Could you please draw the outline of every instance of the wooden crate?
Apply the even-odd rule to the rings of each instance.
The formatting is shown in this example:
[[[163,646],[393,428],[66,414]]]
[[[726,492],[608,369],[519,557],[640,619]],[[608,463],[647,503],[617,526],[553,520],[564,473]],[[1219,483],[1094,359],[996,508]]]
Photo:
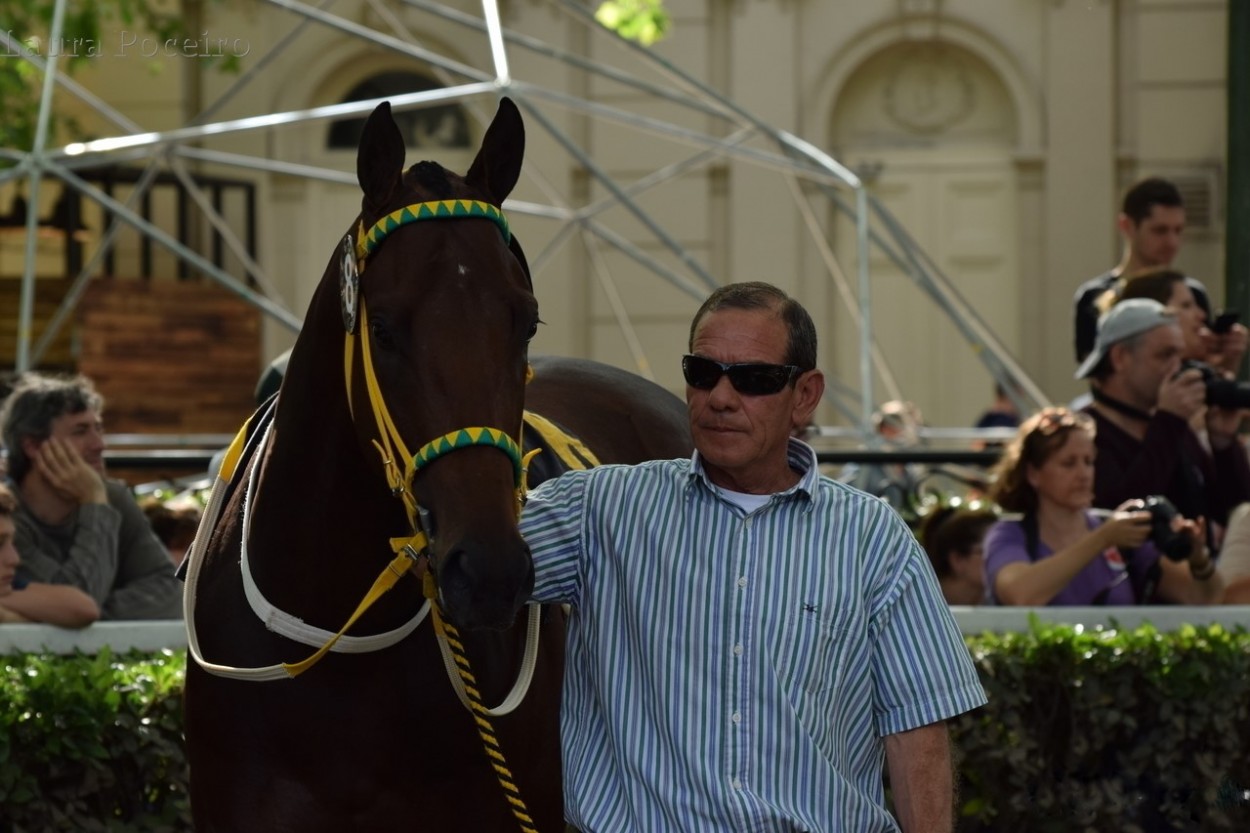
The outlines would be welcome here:
[[[16,362],[19,318],[22,282],[19,278],[2,277],[0,281],[0,366],[6,370],[14,368]],[[40,277],[35,282],[35,295],[33,308],[31,350],[39,340],[48,324],[60,306],[70,286],[70,281],[66,279]],[[74,368],[73,344],[77,326],[77,314],[71,314],[37,365],[38,369],[62,371]]]
[[[85,294],[79,309],[81,324],[78,369],[94,381],[106,399],[105,420],[109,433],[233,434],[254,408],[254,392],[261,368],[261,313],[234,294],[214,283],[112,278],[95,280]]]

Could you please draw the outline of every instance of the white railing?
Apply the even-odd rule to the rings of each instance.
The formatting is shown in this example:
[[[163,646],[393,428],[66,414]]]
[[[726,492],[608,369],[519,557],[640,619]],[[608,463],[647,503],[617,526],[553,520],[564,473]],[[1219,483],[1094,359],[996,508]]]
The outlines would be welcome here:
[[[1250,630],[1250,606],[1183,607],[1179,606],[1141,606],[1112,608],[1092,607],[1040,608],[974,607],[951,608],[963,634],[1028,631],[1033,613],[1043,622],[1081,624],[1088,628],[1117,626],[1132,629],[1148,621],[1161,631],[1174,631],[1186,624],[1202,625],[1218,623],[1230,630],[1240,627]],[[81,630],[70,630],[48,625],[22,624],[0,624],[0,655],[18,652],[75,653],[95,654],[107,646],[116,653],[130,650],[155,651],[165,648],[180,649],[187,647],[184,622],[177,620],[162,621],[100,622]]]

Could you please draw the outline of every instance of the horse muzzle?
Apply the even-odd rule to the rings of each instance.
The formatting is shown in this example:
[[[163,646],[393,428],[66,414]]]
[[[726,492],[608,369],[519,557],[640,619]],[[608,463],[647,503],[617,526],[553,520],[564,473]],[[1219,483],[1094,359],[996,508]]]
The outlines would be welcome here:
[[[535,579],[533,561],[529,547],[518,537],[515,542],[505,547],[464,539],[435,562],[440,606],[444,615],[456,626],[467,630],[480,629],[505,630],[513,624],[521,608],[531,597]]]

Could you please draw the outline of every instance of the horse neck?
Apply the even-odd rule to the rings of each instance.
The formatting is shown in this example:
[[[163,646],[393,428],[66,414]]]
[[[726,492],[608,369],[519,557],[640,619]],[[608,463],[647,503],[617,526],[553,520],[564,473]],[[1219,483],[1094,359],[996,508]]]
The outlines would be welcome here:
[[[375,461],[368,459],[359,439],[347,401],[343,372],[343,332],[337,302],[330,311],[321,297],[315,298],[282,384],[269,447],[263,459],[253,522],[249,537],[249,556],[257,582],[264,586],[280,582],[294,564],[298,566],[301,582],[288,582],[288,603],[296,606],[313,598],[327,585],[366,582],[366,586],[392,556],[387,539],[405,534],[409,527],[400,502],[392,496]],[[367,403],[356,402],[357,418],[371,420]]]

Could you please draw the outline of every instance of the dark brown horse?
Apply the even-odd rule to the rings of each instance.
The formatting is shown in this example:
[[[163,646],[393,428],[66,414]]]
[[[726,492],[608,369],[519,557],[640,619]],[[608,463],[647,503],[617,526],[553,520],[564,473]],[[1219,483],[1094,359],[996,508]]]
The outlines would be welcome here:
[[[185,707],[194,817],[198,833],[431,830],[510,831],[522,829],[485,754],[472,717],[453,693],[429,620],[379,650],[332,651],[298,676],[262,681],[224,677],[221,669],[271,668],[305,659],[320,639],[299,641],[290,630],[339,631],[385,567],[414,554],[436,576],[441,610],[458,627],[485,705],[497,704],[516,679],[525,636],[521,608],[534,582],[531,555],[517,531],[518,457],[508,438],[518,435],[527,398],[527,345],[540,316],[524,257],[497,210],[519,177],[524,133],[517,108],[504,98],[471,169],[463,178],[425,161],[404,172],[403,141],[385,103],[368,120],[358,154],[358,178],[364,194],[362,212],[333,256],[310,305],[270,422],[226,468],[235,474],[215,527],[202,529],[187,589],[198,653],[216,672],[188,661]],[[582,361],[537,361],[528,403],[583,438],[601,462],[631,462],[690,453],[684,406],[675,397],[628,374]],[[563,626],[559,608],[545,609],[533,685],[517,711],[490,721],[535,830],[563,831],[557,715],[563,662]],[[405,628],[423,606],[422,582],[405,573],[347,632],[357,640]]]

